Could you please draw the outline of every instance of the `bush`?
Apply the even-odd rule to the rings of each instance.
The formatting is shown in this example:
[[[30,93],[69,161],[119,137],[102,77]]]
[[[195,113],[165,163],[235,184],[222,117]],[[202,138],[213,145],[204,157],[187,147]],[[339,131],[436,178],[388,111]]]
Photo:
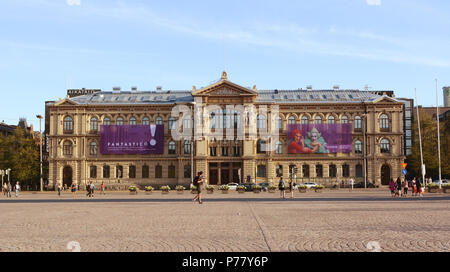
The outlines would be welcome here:
[[[313,188],[315,189],[324,189],[324,186],[322,185],[318,185]]]
[[[165,191],[170,191],[170,188],[167,184],[166,186],[162,186],[161,185],[160,190]]]
[[[229,190],[230,187],[227,185],[221,185],[220,187],[219,185],[219,190]]]
[[[192,188],[190,189],[194,191],[197,190],[197,186],[193,185],[189,188]]]
[[[177,185],[175,189],[175,190],[180,191],[184,191],[186,188],[185,187],[181,185]]]
[[[428,183],[427,188],[439,188],[439,184],[433,183],[429,184]]]
[[[129,186],[128,190],[131,192],[134,192],[138,190],[139,189],[135,186]]]
[[[277,186],[273,185],[271,185],[267,188],[270,190],[276,190],[277,188]]]
[[[254,185],[253,184],[252,189],[260,189],[263,188],[259,185]]]
[[[155,189],[151,186],[145,186],[144,190],[145,188],[145,191],[152,191]]]
[[[236,187],[236,190],[244,190],[247,188],[245,186],[241,185],[240,185]]]
[[[300,189],[307,189],[307,186],[302,184],[300,184],[300,186],[299,184],[297,188]]]
[[[208,185],[206,186],[206,190],[211,191],[215,190],[214,189],[214,186]]]

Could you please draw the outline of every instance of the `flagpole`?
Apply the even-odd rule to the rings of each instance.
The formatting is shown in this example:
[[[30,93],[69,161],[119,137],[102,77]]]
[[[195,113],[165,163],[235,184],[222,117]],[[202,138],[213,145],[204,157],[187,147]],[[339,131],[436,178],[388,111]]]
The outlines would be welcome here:
[[[422,180],[424,183],[425,186],[425,173],[423,167],[423,162],[422,147],[421,136],[420,125],[419,110],[419,106],[417,98],[416,89],[415,87],[415,95],[417,114],[418,128],[419,140],[420,150],[421,164]],[[420,195],[420,192],[419,193]]]
[[[441,169],[440,150],[440,136],[439,117],[439,112],[438,93],[438,82],[436,78],[436,111],[437,127],[438,145],[438,152],[439,170],[439,186],[440,190],[442,187],[441,182],[442,184],[441,177]]]

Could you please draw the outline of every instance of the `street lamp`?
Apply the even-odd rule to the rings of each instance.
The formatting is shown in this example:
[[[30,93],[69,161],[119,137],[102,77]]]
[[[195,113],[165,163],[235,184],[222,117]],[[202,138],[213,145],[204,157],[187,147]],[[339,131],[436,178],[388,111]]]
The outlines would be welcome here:
[[[196,102],[195,101],[190,103],[191,107],[191,118],[190,122],[192,119],[191,127],[192,125],[192,137],[190,140],[190,144],[191,162],[191,184],[193,184],[194,174],[194,132],[195,134],[194,127],[194,108],[196,104]]]
[[[42,158],[42,137],[41,122],[43,118],[43,116],[41,115],[36,115],[36,116],[40,121],[39,120],[40,124],[40,190],[42,193],[43,189],[43,174],[42,163],[43,165]]]

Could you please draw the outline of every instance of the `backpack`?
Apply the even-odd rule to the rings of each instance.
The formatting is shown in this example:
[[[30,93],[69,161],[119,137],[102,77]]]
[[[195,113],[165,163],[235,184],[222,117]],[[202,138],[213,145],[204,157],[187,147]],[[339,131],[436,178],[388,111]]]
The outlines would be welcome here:
[[[197,175],[195,178],[194,176],[193,184],[194,186],[198,186],[199,177]]]
[[[285,186],[284,181],[282,180],[280,180],[279,184],[279,188],[284,188]]]

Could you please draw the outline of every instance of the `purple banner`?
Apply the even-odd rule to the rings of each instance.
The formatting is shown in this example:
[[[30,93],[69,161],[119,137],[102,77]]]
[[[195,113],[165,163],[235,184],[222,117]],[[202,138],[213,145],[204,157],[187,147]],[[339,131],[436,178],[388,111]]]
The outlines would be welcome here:
[[[346,124],[287,124],[288,153],[292,154],[301,153],[352,153],[352,124],[348,123]]]
[[[164,154],[164,125],[102,125],[100,128],[100,154]]]

